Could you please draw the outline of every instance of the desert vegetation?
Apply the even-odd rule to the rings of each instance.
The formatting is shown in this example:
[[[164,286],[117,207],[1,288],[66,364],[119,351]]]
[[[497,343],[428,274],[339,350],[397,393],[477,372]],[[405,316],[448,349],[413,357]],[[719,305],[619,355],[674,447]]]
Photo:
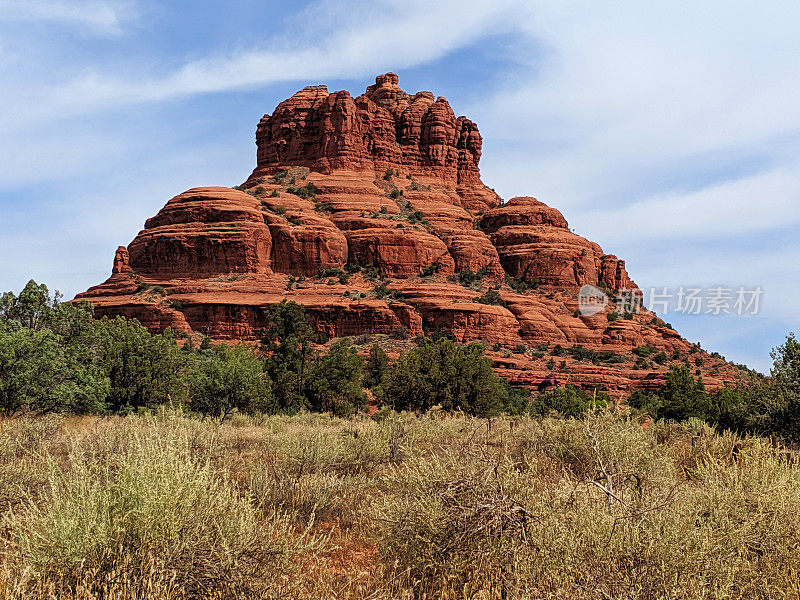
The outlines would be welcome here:
[[[347,419],[309,413],[203,421],[178,411],[160,409],[149,415],[16,418],[0,426],[0,508],[2,512],[1,598],[566,598],[784,598],[798,594],[796,572],[800,565],[800,477],[791,456],[762,439],[717,432],[697,420],[679,424],[662,421],[645,428],[637,417],[598,407],[580,419],[524,416],[483,419],[434,411],[424,415],[390,412]]]
[[[481,343],[459,345],[444,331],[414,341],[393,361],[377,342],[358,352],[370,339],[341,339],[322,346],[301,306],[287,301],[272,308],[264,338],[258,346],[195,343],[168,332],[156,335],[126,319],[94,319],[90,306],[61,303],[33,281],[19,295],[8,293],[0,298],[0,564],[0,599],[46,598],[105,599],[262,598],[427,599],[498,598],[790,598],[799,595],[800,490],[797,423],[800,404],[800,344],[792,334],[774,352],[771,376],[743,378],[739,387],[709,392],[688,365],[673,365],[661,390],[618,400],[601,391],[568,386],[533,394],[498,379]],[[555,348],[551,352],[596,362],[615,362],[615,357],[580,348]],[[636,355],[657,356],[655,349],[641,348]]]

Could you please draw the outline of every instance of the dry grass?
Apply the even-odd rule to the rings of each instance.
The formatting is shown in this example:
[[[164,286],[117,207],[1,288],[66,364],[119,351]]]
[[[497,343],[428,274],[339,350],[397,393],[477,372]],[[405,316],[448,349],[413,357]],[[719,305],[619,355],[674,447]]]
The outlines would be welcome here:
[[[320,415],[233,420],[222,424],[167,413],[151,417],[17,420],[0,424],[0,509],[3,513],[0,598],[158,598],[318,598],[323,599],[460,598],[800,598],[800,471],[764,440],[716,434],[701,424],[656,425],[647,429],[614,413],[592,415],[585,420],[480,419],[440,415],[391,415],[381,420],[342,420]]]

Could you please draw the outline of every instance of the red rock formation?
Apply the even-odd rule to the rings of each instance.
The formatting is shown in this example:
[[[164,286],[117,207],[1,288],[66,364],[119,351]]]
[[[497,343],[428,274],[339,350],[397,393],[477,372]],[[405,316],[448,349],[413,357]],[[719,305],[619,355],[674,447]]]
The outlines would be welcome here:
[[[456,117],[446,99],[440,96],[436,101],[430,92],[421,92],[411,97],[399,88],[397,74],[389,73],[376,78],[376,85],[369,86],[364,94],[354,99],[346,90],[328,94],[327,86],[308,86],[277,106],[273,114],[264,116],[259,123],[256,135],[258,167],[269,172],[276,166],[307,166],[316,171],[327,172],[337,169],[367,169],[382,170],[391,165],[422,167],[440,177],[463,182],[479,182],[478,164],[481,154],[482,140],[476,125],[464,117]]]
[[[126,247],[120,245],[116,252],[112,271],[112,275],[124,274],[130,271],[129,257],[129,253]]]
[[[502,265],[510,275],[561,287],[590,285],[601,286],[613,291],[623,288],[632,289],[636,287],[625,270],[624,261],[619,261],[615,256],[604,254],[599,245],[571,232],[566,221],[559,211],[529,197],[514,198],[504,205],[487,211],[480,219],[481,228],[488,233],[493,244],[497,249]]]
[[[379,335],[401,349],[408,337],[446,328],[460,341],[485,340],[499,373],[519,385],[540,388],[571,382],[586,387],[600,386],[616,394],[658,386],[673,357],[683,360],[691,351],[704,358],[698,366],[711,388],[733,380],[730,366],[699,351],[646,311],[626,319],[608,319],[614,306],[589,317],[578,313],[578,289],[587,283],[607,290],[636,289],[622,261],[571,231],[561,212],[527,196],[505,203],[480,181],[481,136],[472,120],[456,116],[445,99],[424,91],[410,96],[399,88],[397,75],[388,72],[355,99],[346,91],[329,93],[324,85],[304,88],[261,119],[257,131],[257,166],[242,188],[194,188],[171,199],[128,246],[117,249],[111,279],[79,296],[94,303],[98,316],[120,314],[137,319],[154,331],[170,327],[185,335],[203,334],[219,339],[257,340],[265,329],[265,309],[287,298],[305,306],[316,330],[330,336]],[[643,364],[630,351],[644,344],[668,355],[665,361]],[[533,289],[512,291],[507,276],[539,285]],[[569,349],[578,346],[606,353],[592,361]],[[496,289],[502,302],[488,305],[485,293]]]
[[[451,275],[454,271],[454,261],[445,245],[438,237],[426,232],[408,228],[394,229],[379,228],[348,231],[349,256],[351,260],[363,265],[376,266],[383,275],[393,278],[405,278],[419,275],[426,267],[433,266],[438,274]]]
[[[203,277],[238,272],[270,272],[271,234],[262,216],[258,200],[245,193],[227,188],[194,188],[175,197],[154,217],[146,221],[145,228],[128,247],[131,269],[138,273],[160,277],[187,276]]]

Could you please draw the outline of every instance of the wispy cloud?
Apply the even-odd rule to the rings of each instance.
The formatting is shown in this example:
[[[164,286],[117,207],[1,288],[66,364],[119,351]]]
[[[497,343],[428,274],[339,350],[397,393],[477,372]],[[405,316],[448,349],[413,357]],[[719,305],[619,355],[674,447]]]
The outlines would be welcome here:
[[[0,23],[27,22],[38,21],[64,24],[86,29],[94,33],[106,35],[116,35],[122,32],[124,22],[136,16],[134,6],[128,2],[108,0],[0,0]]]
[[[530,77],[516,79],[470,109],[482,127],[511,145],[513,174],[503,170],[506,190],[515,185],[555,202],[585,208],[597,202],[630,203],[674,185],[702,187],[714,182],[714,175],[701,172],[713,164],[727,178],[723,168],[758,157],[770,168],[795,159],[800,142],[800,79],[796,78],[800,39],[793,24],[800,20],[800,4],[785,2],[730,2],[715,0],[700,3],[681,0],[657,5],[630,0],[601,0],[589,3],[543,0],[532,4],[530,17],[520,17],[518,26],[549,49],[545,63],[531,63]],[[494,164],[506,160],[506,155],[492,159]]]
[[[681,0],[657,5],[629,0],[600,0],[590,3],[543,0],[531,4],[530,15],[519,19],[519,28],[545,46],[544,62],[529,61],[529,75],[509,79],[506,86],[465,109],[480,125],[487,138],[482,174],[505,196],[529,194],[563,210],[576,232],[600,242],[605,250],[625,258],[633,278],[642,286],[717,285],[762,285],[765,289],[764,311],[747,326],[739,320],[688,319],[683,333],[700,336],[733,358],[763,367],[753,356],[767,357],[770,346],[780,342],[780,337],[753,336],[752,328],[790,329],[795,321],[800,291],[800,244],[785,242],[800,225],[800,82],[796,76],[800,44],[794,25],[800,18],[800,4],[774,1],[733,3],[715,0],[700,3]],[[732,337],[718,337],[720,328]]]
[[[304,34],[275,38],[269,46],[246,50],[232,55],[214,55],[191,61],[173,71],[145,76],[123,78],[89,67],[72,79],[53,86],[17,90],[17,99],[12,94],[4,101],[6,113],[14,115],[13,127],[22,128],[32,121],[50,120],[140,103],[163,101],[198,94],[250,88],[278,82],[358,77],[385,69],[401,69],[430,62],[491,32],[513,27],[515,9],[522,5],[522,0],[498,0],[491,3],[449,0],[435,3],[411,0],[406,2],[386,1],[371,5],[362,18],[352,18],[365,10],[356,2],[340,2],[335,10],[325,9],[329,2],[316,3],[314,29]]]
[[[730,239],[743,233],[766,232],[800,226],[800,168],[782,168],[684,193],[672,192],[658,194],[627,205],[590,210],[579,215],[578,222],[608,236],[630,242],[652,241],[661,239],[682,240],[689,238],[711,239],[718,238]]]

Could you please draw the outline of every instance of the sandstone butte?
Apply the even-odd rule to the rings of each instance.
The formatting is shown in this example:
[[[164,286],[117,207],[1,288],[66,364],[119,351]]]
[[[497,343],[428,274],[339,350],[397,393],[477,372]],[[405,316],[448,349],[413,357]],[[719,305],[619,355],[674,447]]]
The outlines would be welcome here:
[[[585,317],[578,312],[578,289],[589,283],[613,295],[619,289],[637,289],[621,260],[570,230],[562,213],[529,196],[504,201],[481,181],[479,167],[483,142],[476,124],[462,116],[456,117],[447,100],[425,91],[410,95],[400,89],[397,74],[386,73],[355,99],[346,91],[328,92],[326,85],[305,87],[261,119],[256,130],[257,165],[243,186],[193,188],[170,199],[127,247],[118,248],[110,279],[76,297],[91,301],[98,316],[124,315],[157,332],[171,326],[181,336],[210,336],[216,340],[259,341],[265,326],[265,308],[287,299],[305,306],[316,331],[332,338],[355,335],[365,351],[376,340],[395,356],[418,335],[449,329],[459,342],[484,341],[497,373],[517,385],[539,390],[569,383],[585,388],[601,387],[614,395],[660,386],[671,363],[689,360],[711,389],[735,382],[737,370],[689,343],[649,311],[623,317],[613,303],[597,314]],[[604,360],[586,360],[561,351],[579,346],[607,354]],[[637,359],[634,350],[645,345],[667,354],[658,361]],[[485,276],[469,288],[460,284],[457,275],[468,271]],[[484,304],[475,299],[496,288],[503,304]],[[536,289],[515,291],[508,278],[538,282]]]

